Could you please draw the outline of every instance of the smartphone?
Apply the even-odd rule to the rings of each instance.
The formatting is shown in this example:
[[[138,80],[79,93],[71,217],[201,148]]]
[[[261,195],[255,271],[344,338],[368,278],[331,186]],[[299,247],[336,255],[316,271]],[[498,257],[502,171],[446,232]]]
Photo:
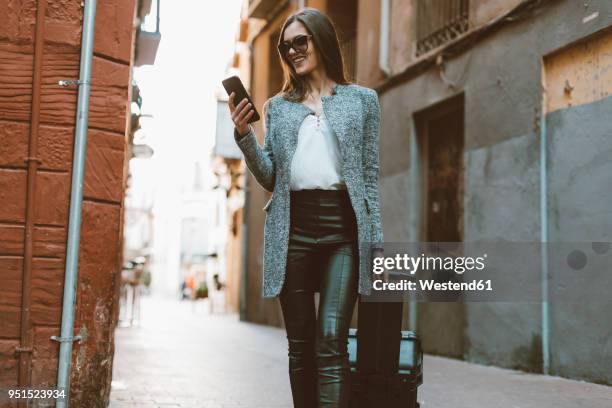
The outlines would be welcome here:
[[[255,105],[250,97],[247,92],[243,84],[238,76],[232,76],[222,81],[223,86],[229,96],[233,92],[235,93],[234,100],[235,105],[238,105],[245,97],[251,104],[251,108],[255,111],[251,117],[247,122],[250,123],[260,120],[260,116],[255,107]]]

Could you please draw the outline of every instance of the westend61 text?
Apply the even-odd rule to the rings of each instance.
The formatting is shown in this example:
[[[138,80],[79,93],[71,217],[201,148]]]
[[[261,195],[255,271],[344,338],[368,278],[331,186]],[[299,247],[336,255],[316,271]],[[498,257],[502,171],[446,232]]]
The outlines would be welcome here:
[[[418,290],[427,291],[493,291],[491,280],[473,280],[469,282],[454,282],[450,281],[446,282],[437,282],[434,280],[419,280],[418,282],[406,280],[401,280],[397,282],[385,282],[382,280],[375,280],[373,283],[373,288],[380,291],[384,290],[399,291],[407,290],[412,291]]]

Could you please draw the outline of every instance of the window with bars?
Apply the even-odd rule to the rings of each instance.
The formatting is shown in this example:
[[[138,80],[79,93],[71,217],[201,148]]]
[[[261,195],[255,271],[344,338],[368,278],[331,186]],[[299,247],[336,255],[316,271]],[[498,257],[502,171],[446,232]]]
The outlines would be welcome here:
[[[417,56],[436,48],[455,38],[468,30],[468,20],[469,0],[417,0]]]

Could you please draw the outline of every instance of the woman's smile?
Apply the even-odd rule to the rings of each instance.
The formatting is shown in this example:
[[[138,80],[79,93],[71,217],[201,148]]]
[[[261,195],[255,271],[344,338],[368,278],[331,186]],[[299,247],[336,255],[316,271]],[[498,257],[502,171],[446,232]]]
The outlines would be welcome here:
[[[292,58],[292,63],[293,61],[294,66],[300,65],[302,63],[306,60],[306,56],[302,55],[299,55]]]

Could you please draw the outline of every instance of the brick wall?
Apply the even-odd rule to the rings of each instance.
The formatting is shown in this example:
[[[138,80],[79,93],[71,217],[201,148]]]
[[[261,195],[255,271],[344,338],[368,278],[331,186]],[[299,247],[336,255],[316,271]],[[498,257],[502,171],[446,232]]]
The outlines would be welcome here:
[[[52,386],[56,384],[59,344],[49,337],[60,334],[73,146],[77,96],[77,88],[59,88],[58,79],[78,79],[83,11],[80,0],[7,0],[0,4],[0,389],[12,386]],[[97,10],[89,121],[75,325],[75,333],[84,337],[73,345],[71,384],[75,406],[105,406],[110,389],[114,345],[113,341],[120,262],[122,211],[125,173],[126,127],[133,42],[134,0],[108,0],[98,3]],[[15,352],[18,346],[32,348],[31,352]],[[45,7],[44,19],[37,15],[38,7]],[[34,165],[28,165],[27,156],[38,159]],[[32,126],[32,120],[37,117],[38,125]],[[38,48],[36,32],[41,33]],[[29,316],[23,312],[29,307]]]

